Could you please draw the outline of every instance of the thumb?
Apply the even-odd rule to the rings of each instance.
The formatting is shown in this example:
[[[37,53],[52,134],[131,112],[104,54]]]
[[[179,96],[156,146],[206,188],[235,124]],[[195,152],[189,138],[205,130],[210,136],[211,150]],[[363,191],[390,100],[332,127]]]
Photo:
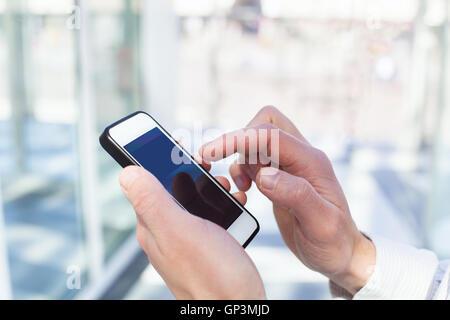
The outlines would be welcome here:
[[[165,237],[179,229],[188,215],[171,197],[170,195],[158,180],[149,172],[143,168],[136,166],[131,166],[124,169],[120,176],[120,183],[123,191],[134,208],[139,218],[150,231],[155,238]]]
[[[321,197],[306,179],[292,175],[279,169],[271,167],[264,167],[259,170],[256,176],[257,188],[276,205],[290,209],[289,211],[297,217],[302,222],[309,223],[307,222],[318,218],[317,214],[323,211],[325,203]]]

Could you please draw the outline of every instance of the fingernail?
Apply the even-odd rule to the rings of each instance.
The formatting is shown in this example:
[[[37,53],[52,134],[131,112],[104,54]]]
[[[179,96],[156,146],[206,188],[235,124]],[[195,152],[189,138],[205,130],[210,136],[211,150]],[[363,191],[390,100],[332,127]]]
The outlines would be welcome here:
[[[121,187],[122,188],[124,192],[129,192],[128,191],[135,181],[139,178],[140,174],[140,172],[139,168],[135,167],[130,167],[125,169],[124,169],[121,174],[119,179]]]
[[[279,176],[279,169],[271,167],[265,167],[260,170],[260,184],[264,189],[269,190],[273,190],[278,180]]]
[[[239,190],[240,190],[244,189],[245,185],[245,183],[244,179],[240,176],[239,176],[235,178],[235,182]]]
[[[213,159],[215,156],[215,148],[213,144],[206,144],[203,150],[204,154],[202,155],[208,159]]]

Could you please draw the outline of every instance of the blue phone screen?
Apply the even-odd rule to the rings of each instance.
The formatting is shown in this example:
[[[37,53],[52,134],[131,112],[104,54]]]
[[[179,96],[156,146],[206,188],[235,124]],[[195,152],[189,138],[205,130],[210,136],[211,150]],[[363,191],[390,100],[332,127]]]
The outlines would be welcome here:
[[[125,146],[125,148],[141,165],[155,176],[163,185],[166,189],[186,210],[193,214],[216,223],[226,229],[239,217],[242,211],[209,177],[192,162],[191,158],[187,155],[163,133],[160,129],[156,127]]]

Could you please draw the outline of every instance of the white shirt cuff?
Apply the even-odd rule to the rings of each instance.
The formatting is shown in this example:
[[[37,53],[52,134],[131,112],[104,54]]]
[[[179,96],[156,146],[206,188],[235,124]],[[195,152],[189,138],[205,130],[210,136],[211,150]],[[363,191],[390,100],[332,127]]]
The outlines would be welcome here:
[[[353,299],[428,299],[435,274],[439,265],[439,262],[435,254],[430,251],[422,249],[417,249],[411,246],[399,244],[378,236],[372,235],[368,235],[375,245],[376,249],[376,265],[373,273],[364,287],[354,295]]]

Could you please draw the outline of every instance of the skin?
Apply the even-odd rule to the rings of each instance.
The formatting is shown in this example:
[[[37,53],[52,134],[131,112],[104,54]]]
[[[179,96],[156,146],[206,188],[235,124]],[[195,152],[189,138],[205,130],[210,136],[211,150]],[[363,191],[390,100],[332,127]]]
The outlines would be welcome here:
[[[359,232],[353,220],[344,194],[335,175],[330,161],[324,153],[310,145],[291,121],[274,107],[269,106],[262,109],[245,129],[226,134],[202,147],[200,151],[202,165],[209,171],[211,162],[219,160],[239,151],[243,159],[249,159],[262,148],[270,150],[270,139],[265,142],[260,136],[262,132],[277,131],[279,138],[279,169],[269,167],[259,156],[256,164],[234,163],[230,168],[230,173],[240,192],[234,195],[242,204],[246,202],[245,192],[249,190],[254,182],[262,194],[272,201],[274,214],[286,245],[301,262],[311,269],[321,273],[353,295],[366,284],[373,271],[375,263],[375,248],[371,241]],[[261,279],[252,261],[239,244],[222,228],[206,220],[188,214],[177,205],[159,182],[146,170],[136,167],[128,167],[122,173],[120,179],[122,188],[136,211],[138,224],[137,233],[139,243],[176,298],[187,299],[265,299],[266,295]],[[218,177],[219,181],[229,190],[231,185],[224,177]],[[250,148],[251,139],[256,139],[258,149]],[[255,129],[259,133],[251,138],[249,133]]]
[[[120,177],[121,187],[135,209],[137,220],[137,238],[140,245],[147,255],[151,263],[164,280],[174,295],[178,299],[265,299],[266,295],[261,278],[254,264],[240,244],[221,227],[209,221],[190,214],[185,211],[174,201],[156,178],[143,168],[132,166],[123,170]],[[241,192],[234,195],[244,205],[246,201],[246,195]],[[229,190],[231,185],[226,178],[218,177],[219,181]]]

